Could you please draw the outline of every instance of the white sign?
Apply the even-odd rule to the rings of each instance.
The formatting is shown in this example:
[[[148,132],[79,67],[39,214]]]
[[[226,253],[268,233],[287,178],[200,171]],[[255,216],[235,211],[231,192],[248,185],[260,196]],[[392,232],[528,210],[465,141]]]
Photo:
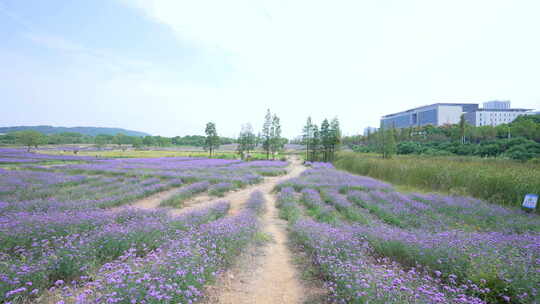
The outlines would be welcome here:
[[[538,195],[534,194],[526,194],[522,205],[524,208],[535,209],[537,205],[538,197]]]

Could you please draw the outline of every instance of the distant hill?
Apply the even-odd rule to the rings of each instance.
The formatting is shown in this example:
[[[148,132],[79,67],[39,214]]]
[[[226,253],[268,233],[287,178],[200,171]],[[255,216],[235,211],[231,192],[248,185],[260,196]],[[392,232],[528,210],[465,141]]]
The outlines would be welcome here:
[[[119,133],[122,133],[129,136],[139,136],[139,137],[151,135],[147,133],[119,128],[92,127],[65,127],[43,126],[15,126],[13,127],[0,127],[0,134],[26,130],[34,130],[46,134],[56,134],[66,132],[74,132],[84,134],[84,135],[95,136],[99,134],[115,135]]]

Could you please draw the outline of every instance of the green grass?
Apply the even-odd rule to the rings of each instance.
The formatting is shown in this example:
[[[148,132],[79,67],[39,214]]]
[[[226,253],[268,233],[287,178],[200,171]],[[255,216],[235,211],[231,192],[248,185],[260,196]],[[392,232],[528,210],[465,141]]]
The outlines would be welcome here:
[[[209,153],[205,151],[187,151],[155,150],[116,150],[94,151],[80,151],[76,154],[68,152],[49,150],[39,150],[36,152],[44,154],[78,156],[87,156],[107,158],[147,158],[170,157],[209,157]],[[217,151],[211,158],[228,159],[239,159],[240,155],[233,151]],[[251,153],[251,160],[262,160],[266,159],[266,154],[261,152]],[[278,155],[277,159],[278,159],[283,155]]]
[[[425,189],[429,191],[436,191],[453,194],[468,195],[502,205],[520,207],[526,193],[540,193],[540,166],[530,163],[524,164],[509,160],[489,159],[484,159],[472,157],[433,157],[411,156],[397,156],[392,159],[383,159],[375,155],[350,152],[341,152],[334,163],[336,167],[356,174],[365,175],[407,187]]]
[[[284,204],[280,207],[279,212],[279,218],[283,219],[291,223],[295,223],[302,215],[302,211],[301,210],[296,203],[296,202],[292,203]]]

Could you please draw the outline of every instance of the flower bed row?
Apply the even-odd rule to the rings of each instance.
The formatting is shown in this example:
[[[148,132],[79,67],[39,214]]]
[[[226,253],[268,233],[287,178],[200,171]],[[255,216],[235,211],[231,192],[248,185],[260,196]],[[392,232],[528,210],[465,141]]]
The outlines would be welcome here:
[[[203,297],[203,290],[205,285],[213,281],[218,274],[225,270],[246,246],[252,242],[259,227],[259,223],[257,215],[264,208],[265,200],[261,192],[254,192],[246,203],[246,208],[236,215],[212,221],[186,231],[179,231],[171,237],[171,240],[144,257],[138,257],[134,250],[129,251],[117,261],[104,265],[94,280],[75,290],[69,289],[63,291],[65,302],[86,303],[193,303]]]
[[[339,258],[356,254],[368,257],[375,261],[372,266],[379,267],[379,261],[385,260],[384,265],[399,263],[399,268],[407,271],[413,269],[444,289],[445,301],[460,301],[461,296],[453,295],[448,296],[447,291],[457,290],[465,296],[492,303],[533,303],[540,300],[539,290],[540,282],[540,239],[538,218],[517,210],[500,207],[489,209],[485,202],[470,198],[415,194],[403,194],[388,188],[370,187],[377,184],[370,181],[362,184],[361,179],[352,176],[343,186],[336,182],[336,176],[345,181],[344,173],[334,173],[331,167],[315,167],[295,180],[286,181],[277,188],[282,190],[279,196],[284,198],[280,206],[284,218],[292,218],[305,224],[297,224],[293,229],[296,241],[316,253],[317,245],[315,240],[324,239],[325,235],[351,232],[357,238],[353,247],[362,253],[344,252],[347,243],[339,243],[333,251]],[[355,298],[340,292],[336,297],[347,302],[362,302],[371,297],[380,298],[376,293],[366,298]],[[327,273],[332,269],[327,265],[322,265],[315,259],[325,279],[336,283]],[[323,217],[321,210],[336,210],[332,217]],[[318,222],[298,220],[302,212]],[[367,221],[354,219],[356,214],[362,215]],[[349,282],[349,288],[354,290],[358,286]],[[428,303],[434,299],[424,298]],[[353,263],[339,260],[339,263]],[[306,210],[299,207],[300,202]],[[365,212],[373,213],[369,217]],[[388,299],[380,301],[395,301]]]
[[[67,282],[85,280],[101,266],[122,256],[128,250],[137,256],[141,257],[161,246],[174,236],[183,231],[190,231],[203,224],[217,219],[226,214],[230,204],[224,202],[220,202],[204,210],[194,212],[178,217],[167,216],[165,212],[155,212],[140,210],[126,210],[118,212],[102,211],[44,215],[42,219],[36,216],[16,222],[9,220],[2,223],[0,234],[4,240],[0,262],[0,301],[20,301],[26,298],[33,298],[55,284],[59,280]],[[65,218],[71,218],[68,222]]]

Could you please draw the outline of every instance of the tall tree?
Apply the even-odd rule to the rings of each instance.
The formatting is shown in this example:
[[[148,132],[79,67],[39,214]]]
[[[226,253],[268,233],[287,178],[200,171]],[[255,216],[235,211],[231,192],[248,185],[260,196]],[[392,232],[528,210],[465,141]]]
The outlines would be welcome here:
[[[127,149],[127,145],[132,144],[132,138],[122,133],[118,133],[114,136],[113,141],[113,143],[118,145],[119,148],[125,151]]]
[[[98,149],[100,150],[107,144],[112,140],[112,136],[104,134],[99,134],[95,136],[94,141],[95,144]]]
[[[459,125],[460,131],[460,135],[461,143],[464,144],[465,144],[465,137],[466,123],[464,114],[463,113],[460,117]]]
[[[325,163],[326,162],[328,161],[332,143],[332,138],[330,130],[330,124],[328,120],[324,119],[321,125],[320,130],[320,142],[322,150],[322,159]]]
[[[383,128],[382,126],[380,132],[379,130],[380,136],[380,145],[383,158],[387,158],[388,159],[392,157],[396,152],[397,148],[396,145],[394,128]]]
[[[270,111],[268,108],[265,118],[262,131],[262,143],[263,149],[266,153],[268,160],[270,157],[271,144],[272,132],[272,116]]]
[[[339,121],[337,117],[331,121],[330,126],[330,157],[329,161],[333,161],[335,158],[335,154],[337,150],[338,150],[341,143],[341,135],[342,137]]]
[[[31,147],[33,147],[37,148],[40,144],[44,143],[45,139],[46,139],[45,135],[37,131],[31,130],[27,130],[23,131],[19,131],[15,133],[17,143],[23,145],[27,147],[27,151],[30,151]]]
[[[142,141],[143,145],[148,146],[153,146],[155,144],[154,137],[152,136],[145,136]]]
[[[309,160],[310,151],[312,138],[313,138],[313,124],[311,118],[312,117],[308,117],[306,123],[306,124],[303,129],[302,139],[302,143],[306,146],[306,160],[310,161]]]
[[[278,116],[274,114],[273,119],[272,117],[271,135],[271,139],[270,148],[274,159],[278,152],[282,150],[284,145],[284,142],[282,137],[281,136],[282,130],[281,132],[281,127],[280,120]]]
[[[318,155],[320,151],[320,147],[321,139],[319,129],[317,125],[313,123],[312,127],[312,131],[311,150],[311,155],[310,160],[313,161],[318,161],[319,159]]]
[[[209,150],[209,156],[212,157],[214,150],[219,147],[219,137],[217,133],[216,125],[212,122],[208,122],[205,129],[206,137],[204,145],[205,150]]]
[[[254,150],[256,146],[256,136],[253,131],[253,126],[252,128],[251,124],[247,123],[247,124],[243,125],[238,139],[238,145],[237,149],[240,154],[241,158],[244,159],[245,154],[250,152]]]

